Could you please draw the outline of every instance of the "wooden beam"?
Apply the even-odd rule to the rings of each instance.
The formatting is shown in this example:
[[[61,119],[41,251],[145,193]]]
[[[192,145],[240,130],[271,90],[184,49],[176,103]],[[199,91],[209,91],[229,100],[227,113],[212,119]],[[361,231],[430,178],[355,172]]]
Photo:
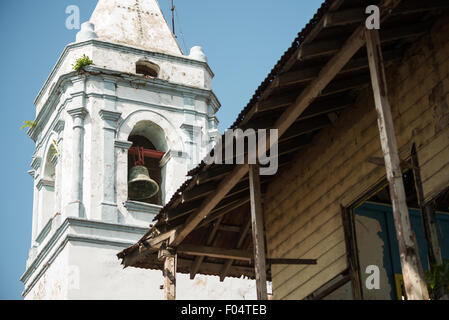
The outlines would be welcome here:
[[[239,237],[236,244],[235,249],[241,249],[242,246],[247,236],[252,224],[251,219],[249,219],[245,225],[241,228]],[[227,275],[231,267],[234,260],[228,260],[223,267],[223,268],[220,273],[220,281],[223,282]]]
[[[315,265],[317,264],[317,260],[315,259],[281,259],[283,258],[276,259],[274,258],[270,258],[266,260],[267,264],[269,264],[274,265],[272,264],[281,265]]]
[[[229,174],[229,178],[225,178],[219,185],[216,190],[216,192],[212,194],[205,199],[202,205],[198,211],[192,214],[177,234],[172,244],[170,245],[178,246],[185,238],[191,231],[193,231],[200,222],[207,217],[207,216],[230,190],[247,174],[248,170],[248,165],[237,165],[231,174]]]
[[[279,157],[288,154],[293,153],[306,148],[311,145],[310,139],[306,139],[305,137],[301,137],[298,139],[291,139],[286,142],[279,145],[278,155]]]
[[[159,255],[159,259],[164,261],[164,267],[163,271],[164,281],[164,300],[176,300],[176,281],[177,259],[177,255],[171,250],[165,248],[160,250]]]
[[[342,218],[345,240],[349,276],[351,280],[352,288],[352,294],[354,300],[363,300],[363,292],[361,279],[357,245],[353,211],[349,208],[341,206]]]
[[[401,168],[392,115],[388,98],[386,78],[382,57],[381,46],[379,38],[379,34],[377,30],[367,30],[365,31],[373,90],[378,120],[381,143],[383,152],[393,209],[393,212],[399,247],[405,289],[408,300],[428,300],[429,296],[420,259],[415,235],[411,227],[410,219],[406,201],[406,197]]]
[[[317,77],[321,69],[320,65],[315,67],[303,68],[295,71],[291,71],[280,75],[277,79],[277,87],[287,86],[291,85],[295,85],[310,81]],[[366,57],[361,58],[353,59],[349,61],[347,65],[343,68],[339,74],[345,74],[351,72],[357,71],[364,70],[369,68],[368,61]],[[385,61],[393,59],[399,56],[399,51],[395,50],[392,50],[385,53],[384,57]]]
[[[175,236],[176,230],[174,229],[160,235],[153,238],[149,238],[144,241],[143,244],[146,248],[155,248],[159,249],[159,248],[162,243],[163,242],[170,239],[174,234]]]
[[[212,227],[212,229],[209,234],[208,238],[205,245],[208,246],[212,245],[221,223],[224,217],[224,215],[222,215]],[[192,264],[190,275],[190,279],[193,280],[195,277],[200,267],[200,266],[204,259],[204,256],[197,256]]]
[[[196,183],[196,184],[200,185],[208,182],[218,180],[230,173],[233,169],[233,165],[216,165],[212,168],[211,168],[205,172],[200,173],[197,178]]]
[[[198,224],[198,228],[205,226],[224,215],[228,214],[228,213],[241,207],[249,202],[249,197],[245,197],[235,201],[228,206],[222,208],[222,209],[214,211],[210,216],[205,219],[199,226]]]
[[[369,162],[376,165],[385,167],[385,162],[383,158],[379,157],[370,157],[366,160]],[[408,161],[402,160],[401,159],[400,164],[402,169],[412,169],[412,166]]]
[[[436,218],[435,211],[432,204],[424,202],[424,192],[421,177],[419,162],[415,143],[413,144],[411,161],[412,161],[415,186],[417,199],[421,210],[421,214],[423,227],[426,239],[429,265],[439,264],[438,265],[442,264],[442,259],[436,223]]]
[[[252,256],[251,252],[246,251],[242,250],[220,248],[208,246],[201,246],[186,244],[181,244],[177,249],[178,254],[183,254],[195,256],[202,256],[215,258],[228,259],[238,260],[250,262],[252,261]]]
[[[294,94],[283,95],[270,98],[262,101],[256,105],[257,112],[264,112],[272,110],[274,110],[282,108],[289,106],[292,102],[294,102],[298,95],[297,93],[292,93]]]
[[[260,177],[258,165],[250,165],[249,172],[249,180],[251,203],[252,236],[254,253],[254,262],[256,278],[257,296],[258,300],[268,300],[267,291],[266,268],[265,237],[262,203],[262,198],[260,186]]]
[[[223,267],[223,263],[213,262],[207,262],[203,261],[198,272],[198,273],[203,274],[210,274],[219,275]],[[237,265],[239,266],[234,266],[230,269],[230,273],[234,273],[232,274],[239,277],[242,275],[248,276],[254,278],[254,268],[251,266],[247,266]],[[185,270],[190,268],[192,264],[192,260],[185,258],[178,257],[177,262],[178,270],[182,268]],[[238,275],[234,274],[238,273]]]
[[[318,294],[316,295],[312,295],[311,300],[320,300],[324,298],[338,289],[351,280],[351,278],[348,274],[347,276],[343,276],[343,278],[324,290]]]
[[[298,54],[298,60],[302,60],[311,59],[319,57],[333,55],[339,51],[343,44],[341,40],[324,40],[322,41],[318,41],[303,46],[301,50]],[[428,23],[420,23],[411,25],[407,24],[398,27],[394,27],[386,29],[382,29],[381,42],[386,43],[397,40],[403,39],[408,37],[417,36],[422,34],[426,32],[426,30],[429,25]]]
[[[370,80],[369,76],[365,75],[359,76],[352,76],[348,78],[342,78],[344,79],[338,78],[333,81],[322,91],[321,96],[326,96],[348,91],[354,89],[366,86],[368,85]]]
[[[183,203],[203,198],[214,191],[218,184],[218,183],[214,181],[211,181],[200,185],[196,185],[190,190],[184,191],[182,195],[182,203]]]
[[[294,123],[287,131],[278,142],[282,144],[291,139],[299,137],[316,131],[330,126],[332,125],[331,121],[325,116],[323,116],[310,119],[299,122]]]
[[[240,233],[241,229],[241,227],[240,226],[224,224],[220,224],[218,228],[219,230],[220,231],[236,233]]]
[[[179,203],[177,207],[171,208],[166,211],[166,222],[172,221],[180,218],[194,211],[201,205],[202,201],[201,199],[197,199],[199,200],[189,202],[181,203]]]
[[[340,79],[336,80],[328,85],[321,94],[322,98],[323,97],[336,94],[354,89],[369,84],[369,76],[365,75],[356,77],[351,77],[347,79]],[[297,94],[289,94],[287,95],[282,95],[273,97],[263,101],[257,106],[257,112],[265,112],[284,108],[291,105],[295,101],[298,96]]]
[[[351,59],[362,47],[365,43],[365,26],[361,24],[343,45],[338,53],[333,56],[323,68],[317,78],[309,84],[309,85],[301,94],[297,99],[294,104],[289,107],[281,116],[276,123],[275,127],[279,129],[279,136],[282,136],[291,125],[312,102],[312,101],[316,99],[326,87]],[[378,5],[381,14],[380,16],[382,21],[389,17],[391,12],[402,0],[384,0]]]
[[[186,218],[185,216],[190,213],[198,209],[202,204],[204,200],[198,199],[200,200],[195,200],[191,202],[187,202],[174,209],[174,211],[169,211],[169,215],[167,221],[172,221],[177,219]],[[210,213],[211,214],[217,211],[221,211],[221,212],[225,211],[232,205],[240,201],[244,201],[245,200],[243,196],[238,194],[246,190],[235,190],[236,188],[235,186],[232,191],[226,195],[223,199]]]

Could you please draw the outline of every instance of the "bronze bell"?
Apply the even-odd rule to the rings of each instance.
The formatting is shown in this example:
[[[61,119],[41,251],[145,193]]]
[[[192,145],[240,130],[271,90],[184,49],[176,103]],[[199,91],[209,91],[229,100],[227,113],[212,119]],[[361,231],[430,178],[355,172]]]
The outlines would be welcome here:
[[[142,200],[151,198],[156,195],[159,191],[159,186],[157,182],[150,178],[148,169],[145,166],[137,165],[131,169],[129,183],[128,181],[128,186],[129,198],[132,200]]]

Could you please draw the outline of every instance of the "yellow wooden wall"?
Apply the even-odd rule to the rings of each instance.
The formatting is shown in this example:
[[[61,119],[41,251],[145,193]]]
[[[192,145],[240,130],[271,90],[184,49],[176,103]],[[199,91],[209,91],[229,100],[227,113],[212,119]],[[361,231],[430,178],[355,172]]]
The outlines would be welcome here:
[[[369,86],[359,96],[355,105],[346,111],[332,127],[321,132],[310,147],[299,154],[293,164],[283,170],[269,187],[264,206],[268,253],[269,257],[284,258],[318,258],[318,266],[273,266],[272,271],[274,299],[302,299],[347,268],[346,253],[340,206],[348,206],[378,183],[385,179],[385,168],[367,162],[368,157],[382,157],[376,115],[371,90]],[[413,141],[417,146],[426,199],[430,199],[449,185],[449,17],[439,20],[430,34],[421,38],[405,53],[403,57],[387,67],[389,93],[401,159],[409,158]]]

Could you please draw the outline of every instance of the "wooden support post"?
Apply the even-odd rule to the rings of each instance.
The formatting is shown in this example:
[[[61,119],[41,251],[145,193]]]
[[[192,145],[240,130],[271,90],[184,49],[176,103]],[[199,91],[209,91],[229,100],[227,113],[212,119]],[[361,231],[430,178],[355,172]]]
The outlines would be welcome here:
[[[176,279],[177,259],[177,255],[172,249],[164,248],[159,251],[159,259],[163,260],[164,262],[163,277],[164,275],[164,300],[176,300]]]
[[[442,264],[442,259],[440,246],[438,236],[436,225],[436,220],[435,211],[432,204],[424,202],[424,193],[422,183],[420,170],[418,158],[415,144],[413,144],[412,151],[412,155],[411,159],[412,163],[414,177],[416,193],[419,205],[421,210],[422,220],[424,230],[427,242],[429,265],[436,264]]]
[[[342,218],[344,230],[347,256],[348,264],[349,274],[351,281],[353,297],[354,300],[363,300],[363,293],[361,280],[357,246],[355,234],[354,219],[353,211],[349,208],[341,206],[342,214]]]
[[[405,289],[408,300],[428,300],[429,296],[419,255],[416,239],[411,227],[407,205],[405,191],[400,164],[398,149],[395,135],[392,115],[388,97],[385,71],[382,59],[382,51],[380,43],[378,30],[370,30],[366,29],[365,31],[371,77],[376,109],[378,116],[378,122],[381,142],[389,185],[399,248]]]
[[[264,228],[261,191],[260,186],[260,178],[258,165],[250,165],[249,170],[250,196],[251,209],[252,231],[253,238],[254,258],[255,272],[256,276],[257,296],[258,300],[268,300],[266,274],[266,265]]]

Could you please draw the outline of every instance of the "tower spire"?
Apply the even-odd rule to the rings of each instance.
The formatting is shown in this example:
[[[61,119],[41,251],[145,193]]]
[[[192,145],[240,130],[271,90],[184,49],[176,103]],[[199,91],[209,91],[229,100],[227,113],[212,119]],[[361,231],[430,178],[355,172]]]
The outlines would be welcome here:
[[[100,40],[123,44],[137,47],[153,51],[176,55],[182,55],[181,50],[159,6],[157,0],[99,0],[90,20],[95,26],[95,30]]]

